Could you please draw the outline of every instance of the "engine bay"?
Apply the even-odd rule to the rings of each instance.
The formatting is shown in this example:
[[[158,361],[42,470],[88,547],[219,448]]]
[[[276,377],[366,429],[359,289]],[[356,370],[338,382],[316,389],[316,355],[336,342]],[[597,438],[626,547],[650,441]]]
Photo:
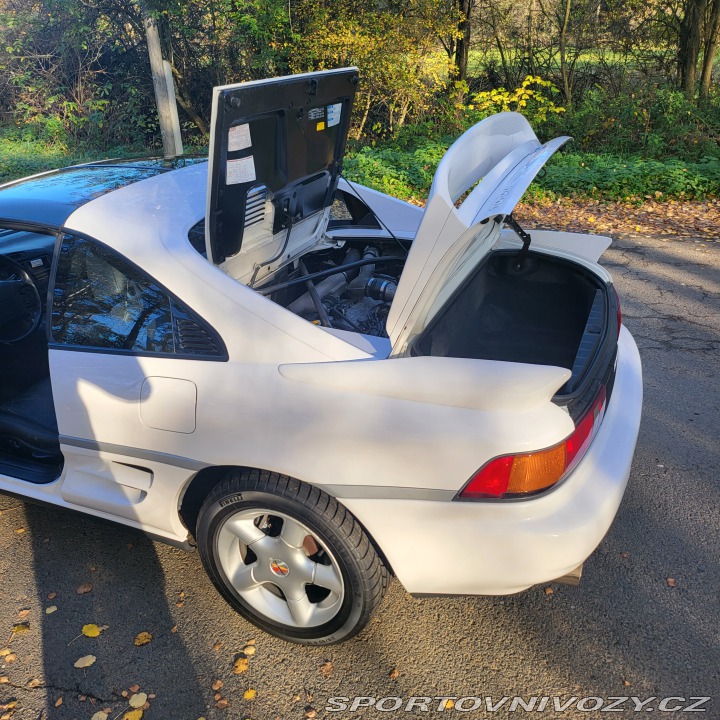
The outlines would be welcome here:
[[[327,327],[381,337],[387,337],[386,322],[408,251],[405,243],[397,239],[372,238],[347,240],[334,247],[307,254],[295,264],[284,268],[274,276],[272,284],[256,287],[257,291],[301,317],[313,323]]]

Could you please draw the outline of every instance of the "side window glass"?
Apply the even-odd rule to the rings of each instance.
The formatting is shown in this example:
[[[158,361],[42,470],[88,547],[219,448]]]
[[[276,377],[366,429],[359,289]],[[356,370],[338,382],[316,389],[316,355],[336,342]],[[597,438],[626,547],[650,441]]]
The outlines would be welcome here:
[[[103,245],[82,237],[66,236],[61,243],[53,295],[52,322],[52,339],[61,344],[135,352],[213,356],[222,355],[221,342],[186,309],[143,273],[118,254]]]

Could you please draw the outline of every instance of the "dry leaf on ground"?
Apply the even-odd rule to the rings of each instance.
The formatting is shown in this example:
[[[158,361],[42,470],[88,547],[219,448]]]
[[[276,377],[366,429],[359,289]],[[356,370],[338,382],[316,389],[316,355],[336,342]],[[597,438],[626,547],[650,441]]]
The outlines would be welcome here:
[[[151,633],[145,631],[138,633],[134,640],[134,646],[141,646],[150,643],[153,637]]]
[[[255,699],[256,695],[256,690],[252,689],[247,689],[243,694],[243,698],[246,700],[251,700]]]
[[[79,594],[85,594],[91,592],[93,589],[93,585],[90,583],[83,583],[77,587],[76,593]]]
[[[146,693],[140,692],[132,695],[129,700],[129,705],[133,708],[140,708],[144,706],[147,701],[148,697]]]
[[[96,662],[96,656],[92,655],[88,655],[80,658],[74,663],[74,667],[79,668],[86,668],[90,666]]]
[[[49,615],[57,611],[57,606],[53,605],[51,605],[45,609],[45,614]]]
[[[324,664],[320,666],[320,672],[324,677],[329,678],[332,674],[334,667],[332,662],[329,661],[324,663]]]
[[[215,691],[221,690],[224,685],[223,681],[219,679],[217,679],[212,683],[211,688]]]
[[[233,668],[232,672],[237,675],[241,674],[247,670],[249,666],[249,662],[247,657],[241,656],[236,659],[233,664]]]
[[[101,629],[98,625],[90,623],[83,626],[81,631],[83,635],[87,637],[92,638],[98,637],[101,633]]]

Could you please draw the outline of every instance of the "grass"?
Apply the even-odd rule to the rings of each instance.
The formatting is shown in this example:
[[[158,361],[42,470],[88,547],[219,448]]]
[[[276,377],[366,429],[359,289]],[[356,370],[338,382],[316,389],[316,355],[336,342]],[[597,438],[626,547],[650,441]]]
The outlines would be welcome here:
[[[23,136],[16,128],[0,128],[0,183],[24,177],[45,171],[74,164],[113,157],[130,157],[149,154],[145,148],[116,148],[102,152],[85,147],[70,147],[62,143],[45,141]]]

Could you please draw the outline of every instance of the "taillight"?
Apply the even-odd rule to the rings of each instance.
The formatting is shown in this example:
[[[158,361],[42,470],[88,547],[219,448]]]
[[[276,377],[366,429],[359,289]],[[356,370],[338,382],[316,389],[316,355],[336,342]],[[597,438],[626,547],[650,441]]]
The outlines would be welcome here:
[[[578,423],[572,434],[564,441],[553,447],[536,452],[502,456],[495,458],[487,463],[475,474],[458,495],[456,499],[467,500],[525,496],[539,492],[553,486],[569,473],[578,463],[586,451],[604,415],[606,403],[606,387],[602,385],[590,408]]]
[[[620,333],[622,322],[622,315],[620,301],[619,296],[613,284],[612,287],[615,297],[617,308],[617,332],[618,338]]]

